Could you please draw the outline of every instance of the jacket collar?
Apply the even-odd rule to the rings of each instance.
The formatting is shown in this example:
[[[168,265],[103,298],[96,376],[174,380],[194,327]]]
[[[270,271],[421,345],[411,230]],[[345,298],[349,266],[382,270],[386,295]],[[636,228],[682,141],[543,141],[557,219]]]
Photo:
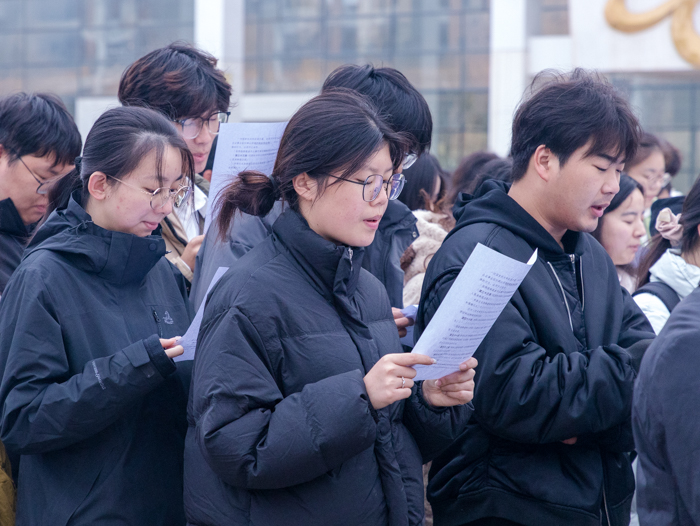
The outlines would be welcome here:
[[[335,295],[348,297],[354,294],[359,278],[364,249],[339,245],[324,239],[310,228],[306,220],[296,211],[288,209],[282,213],[273,226],[273,239],[278,240],[284,247],[292,259],[325,298],[332,300]]]
[[[11,198],[8,198],[0,201],[0,231],[15,237],[28,238],[35,225],[31,225],[28,227],[24,224]]]
[[[80,204],[80,195],[77,191],[71,197],[69,204],[65,209],[54,211],[44,225],[40,227],[25,253],[25,257],[38,250],[49,250],[61,255],[77,268],[90,273],[94,273],[106,280],[117,284],[140,283],[165,253],[165,243],[159,235],[141,237],[131,234],[107,230],[94,224],[90,216]]]

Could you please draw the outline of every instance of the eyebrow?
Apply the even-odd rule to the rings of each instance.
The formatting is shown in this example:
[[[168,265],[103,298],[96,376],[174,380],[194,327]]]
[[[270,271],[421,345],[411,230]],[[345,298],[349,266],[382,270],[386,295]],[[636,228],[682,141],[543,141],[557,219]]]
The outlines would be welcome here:
[[[618,160],[617,158],[607,154],[603,153],[597,153],[596,156],[604,159],[612,163],[617,163],[622,164],[626,162],[626,159],[624,159]]]

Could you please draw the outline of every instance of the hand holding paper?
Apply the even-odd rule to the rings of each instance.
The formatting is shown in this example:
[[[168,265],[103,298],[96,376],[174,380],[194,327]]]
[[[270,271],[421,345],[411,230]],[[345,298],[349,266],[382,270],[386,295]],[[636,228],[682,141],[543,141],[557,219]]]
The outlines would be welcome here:
[[[415,365],[418,373],[414,380],[436,379],[458,371],[461,363],[469,359],[474,353],[537,259],[536,249],[528,263],[522,263],[497,252],[479,243],[457,277],[445,298],[414,348],[413,353],[424,354],[435,359],[437,363],[430,366]]]

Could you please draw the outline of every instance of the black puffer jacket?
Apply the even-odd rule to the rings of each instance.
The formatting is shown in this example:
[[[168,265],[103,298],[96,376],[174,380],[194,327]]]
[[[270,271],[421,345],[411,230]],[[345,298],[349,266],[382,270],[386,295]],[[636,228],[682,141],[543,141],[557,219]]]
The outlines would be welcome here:
[[[245,256],[218,283],[207,301],[194,367],[185,458],[185,506],[189,523],[199,526],[220,525],[272,526],[279,525],[390,526],[421,524],[423,515],[422,450],[426,460],[449,444],[463,428],[472,408],[431,409],[418,394],[376,412],[371,408],[362,378],[384,353],[402,352],[388,300],[381,284],[361,267],[362,250],[335,246],[312,231],[300,215],[288,209],[273,226],[273,234]]]
[[[9,198],[0,201],[0,294],[1,296],[12,274],[19,264],[27,242],[31,233],[32,229],[27,227],[23,222],[11,199]]]
[[[230,267],[241,257],[271,234],[273,225],[283,210],[282,202],[277,201],[269,215],[262,218],[245,214],[237,214],[230,228],[227,242],[223,243],[217,241],[218,232],[215,225],[211,225],[197,255],[191,295],[196,310],[204,299],[211,280],[219,267]],[[403,287],[404,273],[400,265],[400,259],[404,252],[418,236],[415,217],[406,205],[397,200],[389,201],[385,214],[381,220],[373,243],[365,249],[362,266],[368,270],[385,286],[391,305],[398,308],[403,308]]]
[[[455,215],[458,222],[428,266],[416,327],[420,335],[478,242],[524,263],[537,247],[539,258],[475,354],[480,363],[476,371],[475,415],[466,432],[433,463],[428,491],[437,525],[460,525],[482,517],[496,516],[530,526],[550,525],[596,526],[608,520],[614,525],[627,525],[634,484],[627,453],[633,449],[630,422],[633,384],[642,354],[654,334],[649,323],[626,291],[620,287],[615,266],[593,236],[568,231],[563,238],[564,251],[540,224],[508,196],[505,184],[490,182],[481,187],[482,198],[467,197]],[[561,441],[576,437],[576,445],[566,445]]]
[[[152,526],[185,524],[182,497],[182,462],[186,424],[186,390],[191,362],[172,363],[157,340],[183,334],[189,325],[191,313],[186,300],[184,279],[163,256],[166,248],[160,236],[141,237],[100,229],[74,199],[66,209],[53,213],[34,238],[0,301],[0,365],[4,373],[0,389],[2,413],[1,438],[9,452],[21,455],[18,489],[17,526],[120,524]]]

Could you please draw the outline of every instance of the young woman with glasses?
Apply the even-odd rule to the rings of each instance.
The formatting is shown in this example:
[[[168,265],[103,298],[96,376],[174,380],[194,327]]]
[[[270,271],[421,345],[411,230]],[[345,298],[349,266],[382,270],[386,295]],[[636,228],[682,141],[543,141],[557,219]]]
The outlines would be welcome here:
[[[182,478],[187,396],[192,361],[176,364],[171,360],[183,351],[174,338],[184,333],[192,320],[182,275],[166,260],[164,239],[152,233],[178,201],[183,201],[191,191],[192,156],[169,119],[149,109],[123,107],[109,110],[98,119],[86,139],[83,155],[69,175],[74,191],[37,230],[0,303],[0,366],[4,372],[0,390],[2,413],[0,434],[9,451],[20,456],[17,509],[17,524],[82,524],[183,525]]]
[[[403,175],[396,173],[405,153],[405,138],[390,129],[368,100],[346,89],[321,94],[304,105],[292,118],[285,130],[271,178],[256,172],[242,172],[221,197],[218,219],[219,231],[224,237],[239,211],[262,217],[281,198],[288,206],[273,225],[271,235],[240,259],[215,287],[208,300],[198,340],[185,457],[185,506],[189,525],[419,525],[423,519],[422,463],[447,445],[462,431],[469,417],[475,361],[462,363],[462,370],[444,378],[414,384],[415,364],[432,364],[429,357],[403,353],[385,289],[362,265],[363,249],[372,242],[389,200],[397,197],[403,185]]]
[[[148,107],[159,111],[173,122],[193,156],[195,174],[192,198],[173,208],[172,212],[165,217],[162,223],[162,233],[168,252],[166,256],[183,274],[188,281],[192,281],[196,257],[203,240],[204,224],[208,203],[209,182],[199,175],[204,172],[213,143],[221,124],[228,121],[231,88],[222,71],[216,68],[217,60],[212,56],[187,44],[175,43],[151,52],[136,61],[126,69],[120,81],[118,96],[123,105]]]

